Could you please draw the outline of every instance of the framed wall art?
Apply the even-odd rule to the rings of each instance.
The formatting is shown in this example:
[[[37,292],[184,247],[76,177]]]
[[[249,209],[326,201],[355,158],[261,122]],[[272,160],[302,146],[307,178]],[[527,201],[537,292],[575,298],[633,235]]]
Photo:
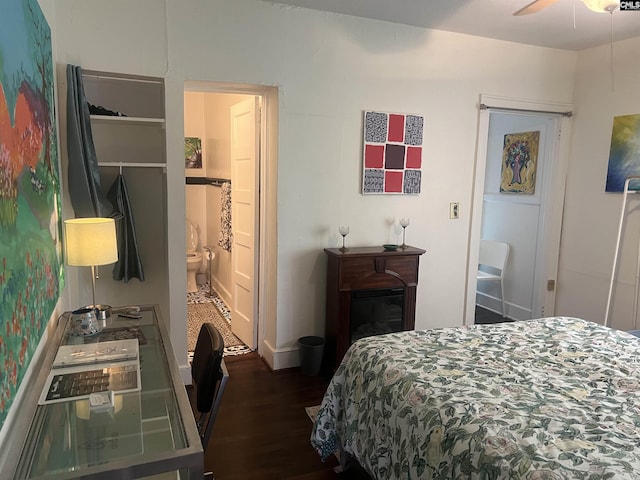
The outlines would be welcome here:
[[[197,176],[206,177],[206,168],[205,168],[203,152],[202,141],[199,137],[185,137],[185,166],[186,176]]]
[[[622,192],[627,177],[640,175],[640,114],[627,115],[614,117],[613,122],[611,142],[605,192]],[[638,189],[638,182],[630,182],[629,189]]]
[[[535,193],[536,176],[538,157],[540,135],[539,131],[507,134],[504,137],[501,175],[500,192],[505,193],[527,194],[531,195]]]
[[[421,187],[424,117],[420,115],[364,111],[363,165],[362,194],[419,194]]]

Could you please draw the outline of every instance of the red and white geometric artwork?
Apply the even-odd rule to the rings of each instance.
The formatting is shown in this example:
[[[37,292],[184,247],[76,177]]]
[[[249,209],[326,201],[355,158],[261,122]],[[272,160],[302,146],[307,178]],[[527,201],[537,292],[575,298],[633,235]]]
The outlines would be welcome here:
[[[420,194],[421,180],[422,153],[424,117],[418,115],[364,111],[364,122],[363,180],[362,189],[362,194]]]

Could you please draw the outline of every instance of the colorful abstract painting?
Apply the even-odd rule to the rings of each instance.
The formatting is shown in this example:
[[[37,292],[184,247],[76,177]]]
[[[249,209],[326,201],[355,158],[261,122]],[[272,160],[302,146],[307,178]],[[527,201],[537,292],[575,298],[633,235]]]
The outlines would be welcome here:
[[[364,111],[364,117],[363,182],[361,191],[365,194],[420,194],[423,141],[424,117],[417,115]]]
[[[4,423],[9,409],[59,297],[63,282],[63,267],[61,247],[60,196],[60,182],[54,101],[53,70],[50,29],[36,0],[0,0],[0,360],[0,429]]]
[[[609,159],[606,183],[606,192],[623,192],[627,176],[640,176],[640,114],[613,117],[613,124]],[[629,186],[630,190],[637,190],[640,182],[631,182]]]
[[[500,192],[526,194],[534,194],[535,190],[536,176],[538,158],[540,131],[521,133],[507,134],[504,137],[501,176]]]

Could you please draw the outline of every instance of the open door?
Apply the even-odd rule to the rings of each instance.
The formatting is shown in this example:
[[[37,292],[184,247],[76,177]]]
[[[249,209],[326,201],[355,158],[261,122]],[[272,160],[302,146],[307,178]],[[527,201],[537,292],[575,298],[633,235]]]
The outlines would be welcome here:
[[[571,105],[537,103],[482,95],[479,122],[477,153],[469,248],[465,317],[464,324],[474,324],[478,249],[481,237],[510,243],[514,255],[507,267],[505,292],[508,317],[519,320],[553,315],[555,306],[556,280],[563,209],[571,109]],[[501,170],[503,149],[506,136],[539,131],[539,162],[534,192],[530,194],[513,194],[501,192]],[[487,306],[491,310],[491,297]]]
[[[232,210],[232,285],[231,328],[233,333],[248,346],[255,350],[257,343],[257,323],[255,295],[257,282],[255,267],[257,263],[257,205],[258,201],[257,188],[259,148],[259,97],[252,97],[232,106],[230,110],[231,132],[231,150],[232,192],[231,196]]]

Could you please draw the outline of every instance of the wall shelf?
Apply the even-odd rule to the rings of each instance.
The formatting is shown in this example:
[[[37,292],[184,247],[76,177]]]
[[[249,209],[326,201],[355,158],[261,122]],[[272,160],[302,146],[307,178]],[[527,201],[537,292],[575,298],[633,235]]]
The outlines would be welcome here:
[[[165,124],[165,120],[160,118],[134,117],[122,116],[96,115],[91,115],[90,117],[93,124],[127,125],[155,126],[164,128]]]

